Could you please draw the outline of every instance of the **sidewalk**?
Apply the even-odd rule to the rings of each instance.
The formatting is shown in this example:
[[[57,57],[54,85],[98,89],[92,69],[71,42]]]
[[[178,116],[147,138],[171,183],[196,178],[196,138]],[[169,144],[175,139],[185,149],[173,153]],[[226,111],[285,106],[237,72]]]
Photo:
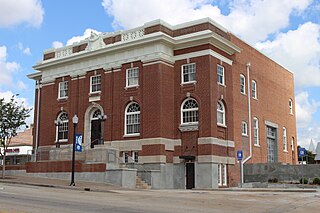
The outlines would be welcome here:
[[[47,178],[36,177],[24,176],[6,176],[5,180],[0,178],[0,183],[20,184],[27,185],[36,186],[47,187],[56,188],[67,189],[85,191],[106,192],[114,192],[118,190],[133,190],[121,187],[108,184],[92,182],[76,181],[75,179],[75,186],[70,186],[70,180],[53,179]]]

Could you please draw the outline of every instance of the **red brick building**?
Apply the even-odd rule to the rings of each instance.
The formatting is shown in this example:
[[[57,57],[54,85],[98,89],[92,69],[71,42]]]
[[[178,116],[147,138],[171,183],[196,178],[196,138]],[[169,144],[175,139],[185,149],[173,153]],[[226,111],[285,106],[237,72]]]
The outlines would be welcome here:
[[[57,49],[45,50],[43,60],[33,67],[37,71],[28,77],[37,81],[36,93],[34,145],[40,149],[44,147],[55,149],[58,141],[63,147],[72,144],[73,134],[72,117],[76,114],[79,118],[77,132],[83,134],[83,145],[85,149],[94,149],[98,146],[116,148],[124,161],[134,161],[145,170],[157,170],[158,188],[214,188],[220,186],[232,186],[239,183],[239,163],[236,159],[236,150],[243,150],[244,163],[253,163],[276,162],[293,164],[297,163],[296,150],[296,126],[294,94],[294,78],[293,74],[252,47],[209,18],[172,26],[160,20],[149,22],[138,28],[126,31],[96,35],[75,44]],[[59,126],[55,125],[54,120],[59,120]]]

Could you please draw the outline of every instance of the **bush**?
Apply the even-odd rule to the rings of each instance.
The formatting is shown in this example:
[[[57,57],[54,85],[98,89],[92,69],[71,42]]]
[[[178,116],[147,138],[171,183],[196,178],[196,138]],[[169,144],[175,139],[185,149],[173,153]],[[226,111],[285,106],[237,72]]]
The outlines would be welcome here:
[[[320,185],[320,179],[318,178],[314,178],[313,180],[313,184]]]
[[[269,179],[268,182],[271,183],[278,183],[278,179],[276,178],[271,178],[273,179]]]
[[[301,183],[299,184],[308,184],[308,179],[306,178],[301,179],[303,178],[301,178],[299,182]]]

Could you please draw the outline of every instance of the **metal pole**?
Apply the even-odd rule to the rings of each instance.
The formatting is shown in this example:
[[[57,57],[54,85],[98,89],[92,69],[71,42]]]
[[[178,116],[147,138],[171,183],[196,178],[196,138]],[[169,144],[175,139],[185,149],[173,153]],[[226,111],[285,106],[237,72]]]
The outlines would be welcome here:
[[[74,169],[75,165],[75,150],[76,134],[76,128],[77,124],[75,122],[74,125],[74,132],[73,137],[74,135],[73,140],[73,145],[72,160],[72,168],[71,181],[70,186],[75,186],[74,177],[74,173],[75,173]]]
[[[241,160],[240,161],[240,188],[242,188],[243,181],[242,170],[242,165],[243,167]]]

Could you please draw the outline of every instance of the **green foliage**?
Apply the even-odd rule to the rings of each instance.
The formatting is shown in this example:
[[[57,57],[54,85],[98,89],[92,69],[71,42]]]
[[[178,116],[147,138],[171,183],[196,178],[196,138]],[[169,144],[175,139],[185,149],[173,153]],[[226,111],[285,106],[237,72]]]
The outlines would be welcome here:
[[[268,182],[271,183],[278,183],[278,179],[276,178],[271,178],[273,179],[269,179]]]
[[[308,179],[306,178],[302,178],[304,179],[300,178],[300,182],[299,180],[300,184],[308,184]]]
[[[320,179],[318,178],[314,178],[313,180],[313,184],[320,185]]]
[[[26,124],[26,118],[30,116],[29,114],[31,110],[32,109],[24,108],[23,103],[19,104],[16,100],[16,96],[12,96],[9,102],[5,102],[4,98],[0,98],[0,144],[4,149],[5,150],[7,146],[8,146],[10,142],[12,137],[16,136],[18,131],[20,127],[24,126],[28,126]]]

